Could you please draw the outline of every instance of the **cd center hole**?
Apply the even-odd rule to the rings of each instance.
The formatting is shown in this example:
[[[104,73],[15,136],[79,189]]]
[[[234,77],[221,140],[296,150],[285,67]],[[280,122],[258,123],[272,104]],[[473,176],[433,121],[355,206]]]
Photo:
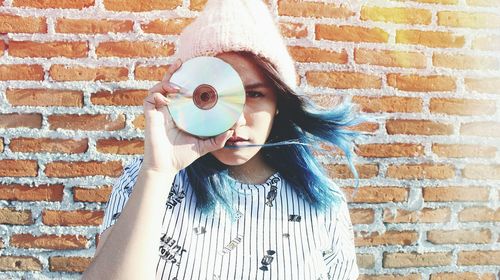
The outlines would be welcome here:
[[[201,95],[201,97],[202,101],[206,102],[210,100],[210,93],[206,92],[203,92]]]

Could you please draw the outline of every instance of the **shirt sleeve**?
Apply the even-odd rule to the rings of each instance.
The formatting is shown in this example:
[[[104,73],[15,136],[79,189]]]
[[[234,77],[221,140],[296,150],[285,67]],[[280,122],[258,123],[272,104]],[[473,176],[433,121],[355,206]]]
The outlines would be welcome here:
[[[142,157],[140,158],[135,158],[127,165],[125,167],[120,177],[116,180],[114,184],[107,204],[105,210],[103,221],[99,229],[99,234],[101,234],[108,228],[115,223],[129,198],[132,192],[134,186],[137,180],[138,174],[143,161]]]
[[[354,280],[358,278],[359,272],[356,260],[356,254],[355,249],[353,227],[351,221],[346,199],[344,197],[337,211],[330,210],[329,221],[327,221],[330,244],[331,247],[327,250],[323,252],[323,256],[327,269],[328,275],[328,279],[343,280]]]

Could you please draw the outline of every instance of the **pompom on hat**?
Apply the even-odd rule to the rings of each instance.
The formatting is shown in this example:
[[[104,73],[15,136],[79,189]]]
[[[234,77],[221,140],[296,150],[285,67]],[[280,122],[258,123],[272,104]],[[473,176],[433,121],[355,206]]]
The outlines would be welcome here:
[[[265,3],[261,0],[208,0],[204,9],[194,21],[183,29],[178,39],[178,48],[173,60],[180,59],[184,61],[199,56],[214,56],[222,52],[239,51],[248,51],[268,60],[274,67],[288,86],[295,90],[297,86],[296,81],[297,77],[294,62],[288,51],[277,25]]]

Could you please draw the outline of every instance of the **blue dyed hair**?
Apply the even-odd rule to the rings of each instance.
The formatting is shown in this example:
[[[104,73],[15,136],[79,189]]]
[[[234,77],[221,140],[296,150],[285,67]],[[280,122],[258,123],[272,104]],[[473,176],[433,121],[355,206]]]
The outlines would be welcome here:
[[[287,144],[269,147],[263,146],[261,152],[266,163],[278,171],[283,179],[293,186],[296,192],[318,210],[325,210],[329,207],[337,207],[343,198],[342,190],[328,177],[323,167],[314,156],[310,147],[319,141],[339,147],[347,157],[349,166],[356,180],[356,188],[359,182],[359,176],[352,162],[352,149],[354,139],[361,136],[360,132],[344,129],[371,119],[361,114],[355,114],[355,105],[346,101],[332,109],[321,109],[305,97],[297,94],[282,81],[274,67],[266,60],[249,52],[238,52],[249,57],[254,60],[274,86],[277,94],[277,106],[280,113],[275,117],[272,129],[266,143],[272,143],[292,140],[311,144],[310,146]],[[221,205],[231,216],[235,218],[235,212],[230,203],[231,186],[228,173],[228,166],[216,159],[212,154],[208,153],[198,159],[185,169],[197,200],[197,206],[205,213],[211,212],[217,204]]]

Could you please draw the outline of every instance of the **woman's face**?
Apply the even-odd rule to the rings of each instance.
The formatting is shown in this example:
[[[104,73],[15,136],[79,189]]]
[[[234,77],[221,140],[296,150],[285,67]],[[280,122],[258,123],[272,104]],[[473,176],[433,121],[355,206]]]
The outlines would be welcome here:
[[[233,137],[239,137],[248,140],[238,143],[243,145],[248,144],[264,144],[269,136],[271,130],[277,107],[277,97],[272,85],[252,60],[244,55],[232,52],[215,55],[219,58],[230,64],[238,73],[242,80],[245,87],[246,95],[246,99],[243,112],[238,120],[230,129],[234,130]],[[258,154],[262,147],[243,147],[241,148],[223,148],[212,152],[213,156],[223,163],[231,166],[244,164]],[[225,145],[235,145],[230,142]]]

